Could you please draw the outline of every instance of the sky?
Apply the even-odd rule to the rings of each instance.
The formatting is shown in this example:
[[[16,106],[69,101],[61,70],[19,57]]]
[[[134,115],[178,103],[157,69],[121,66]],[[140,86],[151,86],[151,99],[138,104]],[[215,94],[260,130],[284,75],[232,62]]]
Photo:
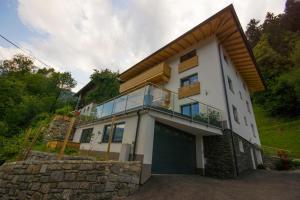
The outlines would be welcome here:
[[[283,13],[285,0],[41,0],[0,0],[0,33],[23,48],[28,52],[57,70],[71,72],[78,84],[73,91],[77,91],[87,83],[94,69],[100,70],[106,68],[116,71],[122,72],[153,52],[184,33],[228,5],[232,3],[244,30],[249,20],[253,18],[263,20],[267,12],[272,12],[276,14]],[[0,60],[7,59],[18,53],[22,52],[0,38]],[[38,66],[45,67],[42,63],[35,62]]]

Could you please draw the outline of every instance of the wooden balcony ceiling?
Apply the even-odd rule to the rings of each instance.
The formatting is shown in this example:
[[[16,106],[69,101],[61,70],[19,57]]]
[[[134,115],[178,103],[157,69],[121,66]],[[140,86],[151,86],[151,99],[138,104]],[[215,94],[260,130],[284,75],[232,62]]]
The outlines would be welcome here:
[[[250,91],[260,91],[265,89],[265,86],[258,68],[257,67],[255,59],[251,49],[248,44],[244,33],[235,12],[233,5],[228,6],[211,17],[176,39],[152,54],[122,73],[119,77],[121,80],[126,81],[146,70],[154,66],[179,53],[183,50],[204,39],[213,35],[215,35],[224,48],[237,69],[246,82]]]

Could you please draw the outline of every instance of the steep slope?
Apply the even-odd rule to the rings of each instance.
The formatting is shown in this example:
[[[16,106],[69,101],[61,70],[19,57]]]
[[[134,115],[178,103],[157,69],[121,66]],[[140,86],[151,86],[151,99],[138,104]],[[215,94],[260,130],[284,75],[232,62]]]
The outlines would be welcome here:
[[[284,119],[269,117],[265,111],[260,107],[254,105],[254,110],[257,124],[259,131],[261,143],[266,151],[275,153],[277,148],[289,150],[291,158],[292,157],[300,158],[300,118],[292,119]]]

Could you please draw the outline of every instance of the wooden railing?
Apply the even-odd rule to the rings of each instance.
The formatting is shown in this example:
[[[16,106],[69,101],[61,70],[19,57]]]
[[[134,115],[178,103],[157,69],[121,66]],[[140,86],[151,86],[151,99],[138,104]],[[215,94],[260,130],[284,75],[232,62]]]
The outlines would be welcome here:
[[[133,88],[136,88],[143,85],[147,82],[155,83],[155,84],[164,82],[168,82],[168,81],[170,77],[171,69],[167,64],[163,62],[151,68],[135,77],[131,79],[120,85],[120,93],[126,92],[127,91]]]
[[[200,82],[196,82],[196,83],[189,85],[180,87],[178,90],[178,95],[179,99],[195,95],[200,94]]]
[[[179,64],[178,68],[178,72],[180,73],[192,68],[197,66],[198,64],[198,56],[195,56],[191,58],[187,60],[186,60]]]

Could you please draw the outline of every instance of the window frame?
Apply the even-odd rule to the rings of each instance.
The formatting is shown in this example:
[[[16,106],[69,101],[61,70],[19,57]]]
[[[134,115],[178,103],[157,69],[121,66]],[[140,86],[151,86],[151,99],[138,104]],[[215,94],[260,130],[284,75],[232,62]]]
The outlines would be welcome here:
[[[198,73],[193,73],[195,74],[192,74],[188,76],[184,77],[180,79],[180,86],[183,87],[195,84],[197,82],[199,82],[198,75]],[[192,82],[190,78],[193,78],[191,77],[196,77],[197,78],[196,81]],[[188,80],[188,84],[186,85],[182,84],[187,80]]]
[[[181,56],[180,57],[180,63],[182,63],[187,60],[190,60],[188,59],[195,57],[193,56],[197,56],[197,52],[195,48],[194,50],[192,50],[185,54]]]
[[[242,154],[243,153],[245,152],[244,147],[244,145],[242,139],[238,138],[239,150]]]
[[[180,110],[182,115],[190,117],[193,117],[200,114],[200,106],[199,102],[194,102],[196,103],[189,103],[181,105],[180,106]],[[189,115],[183,114],[182,109],[183,111],[183,107],[185,107],[188,106],[189,110]],[[193,105],[198,105],[198,113],[195,114],[193,111]]]
[[[248,126],[248,122],[246,116],[244,116],[244,120],[245,126]]]
[[[124,132],[125,128],[125,122],[117,122],[119,123],[115,123],[113,127],[112,139],[111,143],[122,143],[123,139]],[[109,141],[109,132],[106,130],[110,127],[111,129],[111,124],[108,124],[104,126],[103,131],[103,135],[101,141],[101,143],[108,143]],[[124,125],[122,135],[122,139],[117,141],[115,141],[116,126],[117,127],[119,125]]]
[[[95,128],[85,128],[87,129],[82,129],[82,130],[80,138],[80,143],[86,143],[84,144],[89,143],[90,143],[92,138],[93,133],[93,129]],[[90,134],[90,136],[85,136],[88,134]],[[87,133],[86,133],[87,131],[91,131]]]
[[[254,137],[255,138],[256,138],[256,134],[253,123],[252,122],[250,126],[251,126],[252,133]]]
[[[230,90],[234,95],[235,93],[233,87],[233,83],[231,78],[228,76],[227,77],[228,86]]]
[[[233,116],[235,121],[236,121],[236,123],[240,124],[239,120],[238,111],[236,106],[232,105]]]
[[[248,103],[248,100],[246,100],[246,104],[247,110],[250,114],[251,113],[249,101]]]

